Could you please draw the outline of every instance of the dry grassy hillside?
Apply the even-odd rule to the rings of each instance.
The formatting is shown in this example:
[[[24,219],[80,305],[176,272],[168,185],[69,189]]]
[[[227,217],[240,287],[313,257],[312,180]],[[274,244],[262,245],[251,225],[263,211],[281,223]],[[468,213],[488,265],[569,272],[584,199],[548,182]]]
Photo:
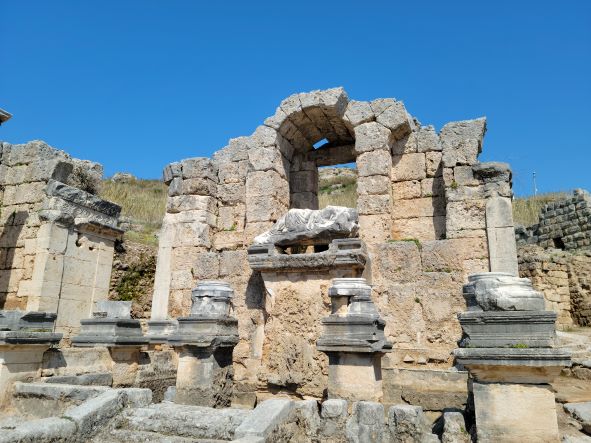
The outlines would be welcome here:
[[[119,204],[122,208],[123,223],[127,231],[124,237],[128,240],[149,245],[157,245],[156,233],[160,228],[165,211],[167,191],[167,187],[161,180],[151,180],[134,179],[124,182],[114,182],[110,180],[103,181],[100,192],[100,196],[109,201]]]

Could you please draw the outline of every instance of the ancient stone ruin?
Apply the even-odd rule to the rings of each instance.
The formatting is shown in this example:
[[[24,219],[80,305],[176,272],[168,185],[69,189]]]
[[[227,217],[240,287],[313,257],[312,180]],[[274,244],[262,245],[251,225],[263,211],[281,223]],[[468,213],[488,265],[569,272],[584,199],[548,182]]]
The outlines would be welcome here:
[[[506,163],[478,162],[486,129],[485,118],[448,123],[438,132],[410,115],[402,102],[390,98],[364,102],[350,100],[342,88],[291,95],[250,136],[235,138],[210,158],[191,158],[170,164],[163,169],[169,195],[160,238],[150,321],[131,319],[129,302],[107,300],[114,242],[123,235],[118,226],[119,207],[94,196],[101,166],[73,159],[39,141],[20,145],[2,144],[2,280],[0,326],[1,441],[175,441],[490,442],[549,441],[587,429],[586,407],[570,401],[572,419],[567,430],[558,427],[563,413],[549,387],[564,367],[571,367],[571,350],[557,347],[556,322],[560,316],[519,272],[511,202],[511,170]],[[354,163],[357,180],[357,207],[319,206],[319,167]],[[577,353],[578,374],[589,370]]]
[[[591,196],[586,190],[576,189],[572,197],[549,203],[543,207],[540,213],[538,223],[528,227],[519,227],[516,231],[518,244],[537,244],[546,248],[551,247],[564,250],[587,249],[591,246]]]

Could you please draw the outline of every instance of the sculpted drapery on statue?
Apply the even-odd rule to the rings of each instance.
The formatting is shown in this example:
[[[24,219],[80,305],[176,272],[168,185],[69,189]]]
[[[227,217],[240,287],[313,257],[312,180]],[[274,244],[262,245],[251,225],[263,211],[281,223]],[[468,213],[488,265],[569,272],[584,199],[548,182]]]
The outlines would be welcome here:
[[[254,239],[255,244],[271,243],[280,246],[314,244],[326,244],[336,238],[349,238],[356,237],[359,231],[358,216],[356,209],[337,206],[328,206],[321,210],[302,209],[291,209],[275,223],[272,229],[261,234]]]

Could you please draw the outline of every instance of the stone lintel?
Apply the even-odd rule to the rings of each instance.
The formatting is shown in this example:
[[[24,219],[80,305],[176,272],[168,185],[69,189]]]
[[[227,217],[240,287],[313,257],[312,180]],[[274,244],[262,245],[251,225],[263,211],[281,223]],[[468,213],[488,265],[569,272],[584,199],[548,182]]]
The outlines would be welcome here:
[[[264,272],[299,272],[303,270],[312,270],[320,272],[340,268],[364,270],[368,257],[364,244],[359,239],[338,239],[331,242],[327,251],[305,254],[288,254],[282,253],[272,244],[253,245],[248,250],[248,259],[250,266],[253,270]]]
[[[534,348],[549,348],[554,346],[556,313],[549,311],[489,311],[485,312],[465,312],[457,315],[465,335],[462,341],[462,347],[474,347],[489,348],[519,346]]]
[[[94,318],[81,320],[81,330],[79,335],[72,338],[72,345],[76,347],[93,347],[98,346],[115,347],[124,346],[139,347],[148,344],[148,338],[143,336],[139,320],[131,319],[109,318]]]
[[[99,236],[104,237],[115,239],[121,239],[125,231],[123,229],[89,220],[75,220],[75,227],[77,231],[87,233],[91,233]]]
[[[119,237],[122,232],[117,226],[121,208],[120,206],[102,199],[94,195],[74,187],[52,179],[50,179],[47,184],[46,191],[47,196],[44,200],[42,208],[39,214],[42,219],[63,224],[69,226],[96,225],[88,229],[109,229],[113,231],[111,235]]]
[[[0,347],[11,349],[16,346],[25,345],[43,345],[48,347],[58,344],[62,338],[63,334],[50,332],[36,332],[24,330],[18,331],[0,331]]]
[[[37,332],[52,332],[57,315],[56,313],[36,311],[6,310],[0,310],[0,331],[22,331],[33,330]]]

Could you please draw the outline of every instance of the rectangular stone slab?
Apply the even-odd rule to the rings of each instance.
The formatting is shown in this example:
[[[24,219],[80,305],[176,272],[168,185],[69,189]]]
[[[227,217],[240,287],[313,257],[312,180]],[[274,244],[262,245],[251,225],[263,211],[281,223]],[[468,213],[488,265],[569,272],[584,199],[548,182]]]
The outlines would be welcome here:
[[[466,337],[462,340],[462,347],[485,347],[487,348],[519,346],[531,348],[549,348],[553,346],[555,337],[555,329],[556,313],[549,311],[488,311],[484,312],[465,312],[457,315]]]
[[[559,439],[556,409],[554,395],[547,385],[533,385],[493,383],[487,384],[474,382],[472,388],[474,400],[477,434],[478,443],[519,442],[548,442],[557,443]]]

